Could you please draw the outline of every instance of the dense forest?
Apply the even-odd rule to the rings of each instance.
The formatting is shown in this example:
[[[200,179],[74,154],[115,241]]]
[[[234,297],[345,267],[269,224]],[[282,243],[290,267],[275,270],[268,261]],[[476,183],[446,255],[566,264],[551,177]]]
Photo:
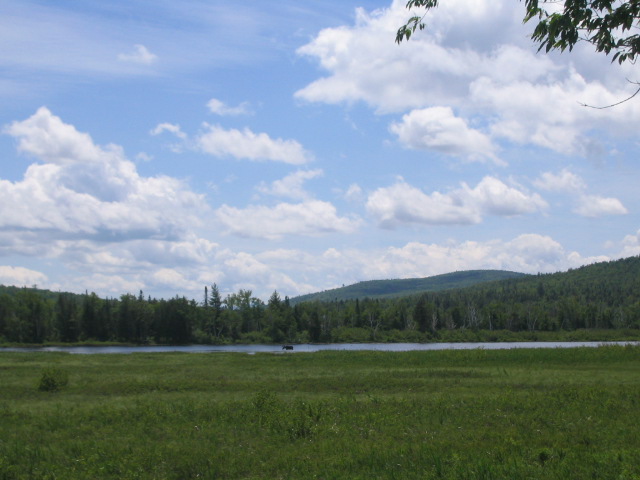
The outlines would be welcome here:
[[[470,287],[418,294],[399,298],[320,301],[293,303],[274,292],[266,303],[245,289],[222,298],[217,286],[205,287],[202,301],[178,297],[167,299],[145,298],[143,291],[136,295],[126,294],[118,298],[100,298],[95,293],[76,294],[45,291],[32,288],[0,287],[0,343],[89,342],[161,343],[165,344],[249,342],[282,343],[360,341],[428,341],[450,332],[496,331],[513,332],[572,331],[578,329],[640,329],[640,256],[596,264],[560,273],[535,275],[477,284]]]

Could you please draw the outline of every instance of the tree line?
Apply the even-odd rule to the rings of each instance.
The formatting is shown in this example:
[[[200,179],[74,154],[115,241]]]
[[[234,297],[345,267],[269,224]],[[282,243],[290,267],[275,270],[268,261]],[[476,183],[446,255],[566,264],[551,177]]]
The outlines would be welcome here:
[[[274,292],[266,303],[253,295],[251,290],[240,290],[223,298],[217,286],[205,287],[202,301],[178,297],[167,299],[145,298],[143,291],[136,295],[126,294],[116,298],[100,298],[94,293],[77,294],[57,293],[30,288],[0,287],[0,342],[21,343],[64,342],[110,342],[175,344],[248,342],[283,343],[362,341],[425,341],[436,339],[445,332],[472,330],[530,332],[587,329],[640,329],[640,256],[592,265],[562,273],[539,275],[479,284],[471,287],[397,298],[320,301],[295,303]]]

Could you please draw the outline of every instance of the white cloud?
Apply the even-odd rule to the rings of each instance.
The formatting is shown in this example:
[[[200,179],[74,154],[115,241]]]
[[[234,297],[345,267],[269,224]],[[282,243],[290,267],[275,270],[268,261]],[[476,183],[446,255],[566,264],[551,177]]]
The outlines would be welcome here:
[[[153,160],[153,156],[144,152],[139,152],[135,157],[136,160],[142,162],[149,162]]]
[[[394,228],[399,225],[412,223],[425,224],[469,224],[481,222],[481,216],[475,207],[461,204],[452,196],[435,192],[429,195],[403,181],[400,181],[390,187],[380,188],[369,195],[366,205],[367,211],[376,218],[382,228]]]
[[[168,289],[178,290],[187,288],[189,290],[196,290],[202,287],[201,284],[190,281],[182,274],[175,269],[171,268],[162,268],[153,273],[152,277],[155,285],[158,285]]]
[[[217,125],[204,124],[206,131],[196,139],[197,146],[204,152],[216,156],[230,156],[240,159],[246,159],[254,161],[276,161],[296,165],[308,163],[312,158],[311,154],[305,150],[296,140],[271,139],[266,133],[255,133],[247,128],[243,130],[231,129],[227,130]]]
[[[120,61],[133,63],[137,64],[148,65],[152,64],[156,62],[158,58],[155,54],[151,53],[144,45],[135,44],[132,52],[124,54],[118,54],[118,60]]]
[[[453,58],[442,48],[431,42],[418,41],[399,47],[393,43],[395,30],[407,17],[407,13],[398,1],[391,8],[378,10],[369,15],[362,8],[356,11],[356,22],[354,26],[323,29],[314,40],[298,50],[298,54],[318,59],[322,68],[328,71],[329,75],[313,82],[296,93],[296,97],[307,101],[333,103],[364,101],[382,111],[395,111],[429,105],[442,96],[445,90],[441,82],[436,80],[455,71],[466,76],[461,65],[466,64],[468,70],[473,70],[469,63],[478,63],[476,59],[468,58],[465,52],[459,51],[453,53]],[[424,88],[426,77],[431,80],[431,88]]]
[[[290,174],[283,178],[275,181],[268,185],[263,183],[257,187],[258,191],[265,194],[289,198],[296,200],[305,200],[311,197],[309,193],[303,188],[305,181],[322,176],[324,172],[320,169],[314,170],[300,170]]]
[[[593,105],[607,105],[625,97],[624,90],[620,87],[613,90],[596,81],[589,82],[571,67],[564,78],[551,80],[545,83],[535,83],[525,80],[507,83],[495,78],[481,77],[470,84],[470,101],[497,115],[491,126],[491,131],[494,137],[501,137],[520,144],[532,144],[568,155],[588,156],[590,152],[586,136],[594,130],[598,129],[617,134],[629,133],[629,123],[640,120],[640,108],[626,105],[615,113],[587,108],[580,104],[584,102]]]
[[[166,122],[159,124],[155,127],[148,133],[153,136],[157,136],[162,134],[166,132],[170,133],[179,139],[180,141],[176,143],[169,144],[168,147],[171,151],[178,154],[184,151],[185,147],[189,146],[189,142],[188,135],[182,131],[180,125]]]
[[[195,233],[187,233],[180,239],[163,240],[151,239],[132,239],[125,242],[104,243],[85,241],[78,241],[68,242],[65,249],[65,253],[61,255],[68,264],[79,270],[88,265],[101,272],[119,274],[126,271],[130,274],[160,267],[170,268],[178,265],[182,268],[189,269],[209,264],[212,258],[219,249],[219,245],[206,239],[198,237]]]
[[[87,240],[71,240],[60,242],[60,249],[52,257],[66,267],[68,273],[58,272],[58,278],[61,284],[57,287],[67,291],[89,290],[116,296],[125,293],[136,293],[141,289],[153,296],[160,292],[164,295],[186,294],[197,295],[205,285],[224,279],[224,274],[216,263],[216,258],[222,250],[219,245],[192,233],[186,233],[182,239],[160,240],[144,238],[110,242]]]
[[[206,104],[210,112],[222,116],[226,116],[247,115],[252,113],[249,105],[246,101],[234,107],[229,107],[223,102],[217,99],[213,98]]]
[[[275,289],[287,295],[294,295],[306,292],[315,287],[299,279],[301,274],[292,269],[291,274],[285,273],[286,268],[279,268],[280,260],[284,260],[286,265],[290,267],[292,264],[287,262],[299,257],[300,251],[278,250],[268,251],[255,255],[245,252],[233,252],[229,250],[221,251],[216,258],[225,273],[225,288],[230,292],[235,292],[240,288],[252,290],[254,295],[266,299]],[[298,280],[292,278],[297,276]]]
[[[473,205],[477,205],[482,212],[495,215],[510,216],[532,213],[547,208],[547,203],[537,194],[528,194],[513,187],[510,187],[494,177],[486,176],[481,181],[474,189],[470,188],[467,184],[463,183],[462,190],[453,194],[463,199],[466,204]]]
[[[35,114],[25,121],[16,121],[3,129],[3,133],[8,134],[18,140],[17,147],[19,151],[35,157],[44,162],[56,165],[85,164],[93,164],[101,162],[108,153],[96,146],[89,135],[78,131],[71,125],[63,123],[59,118],[55,116],[45,107],[40,107]]]
[[[154,129],[153,128],[150,132],[151,135],[156,136],[161,134],[164,132],[168,132],[183,140],[187,138],[187,136],[181,129],[180,125],[176,124],[166,123],[167,122],[158,124]]]
[[[22,267],[6,266],[0,266],[0,285],[30,286],[44,283],[48,280],[46,275],[40,272]]]
[[[544,172],[538,179],[533,182],[538,188],[567,194],[573,196],[575,204],[573,211],[581,216],[590,217],[601,217],[607,215],[623,215],[628,213],[628,211],[619,199],[611,197],[604,197],[587,193],[588,187],[582,178],[565,168],[557,174],[550,172]]]
[[[640,255],[640,229],[634,234],[626,235],[621,242],[622,248],[620,255],[621,258]]]
[[[628,213],[628,211],[618,199],[610,197],[603,197],[595,195],[581,195],[579,198],[579,202],[574,211],[580,215],[587,217],[600,217],[608,215],[623,215]]]
[[[550,172],[545,172],[536,180],[532,183],[539,188],[550,191],[564,192],[569,193],[581,192],[587,187],[582,178],[565,168],[557,174]]]
[[[377,219],[382,228],[393,228],[403,224],[431,224],[435,225],[480,223],[484,214],[511,216],[532,213],[545,208],[547,203],[537,194],[529,195],[513,187],[508,186],[496,178],[487,176],[473,189],[463,183],[461,188],[445,194],[438,192],[427,194],[401,180],[390,187],[379,188],[369,196],[366,206],[369,213]]]
[[[528,47],[525,30],[521,27],[522,9],[516,4],[483,0],[462,0],[441,5],[426,16],[427,30],[417,33],[411,40],[398,46],[392,40],[398,27],[406,21],[410,14],[405,8],[406,2],[396,0],[387,8],[368,13],[361,9],[356,10],[355,25],[324,29],[309,43],[298,50],[298,54],[318,60],[321,67],[328,72],[328,76],[315,81],[296,93],[296,97],[310,101],[331,103],[365,101],[381,111],[399,111],[449,103],[462,107],[470,81],[483,75],[495,76],[510,81],[522,78],[540,78],[555,67],[547,57],[534,55]]]
[[[4,131],[18,140],[18,149],[42,162],[30,165],[21,181],[0,180],[0,228],[27,239],[27,230],[46,232],[47,241],[58,238],[98,238],[111,241],[120,241],[132,238],[175,238],[188,226],[199,225],[198,214],[208,209],[203,196],[193,193],[179,180],[166,176],[140,177],[134,164],[125,158],[121,148],[113,145],[102,147],[95,145],[88,134],[79,132],[43,107],[27,120],[11,124]]]
[[[139,291],[144,290],[149,283],[145,280],[143,275],[130,275],[122,276],[114,274],[106,275],[99,273],[92,273],[94,274],[76,276],[62,286],[62,291],[77,291],[79,285],[83,286],[82,291],[86,290],[96,292],[101,292],[101,295],[109,294],[115,296],[119,296],[125,293],[138,294]]]
[[[237,254],[231,255],[224,261],[225,265],[229,270],[233,270],[237,272],[239,276],[247,278],[251,275],[263,276],[267,275],[269,271],[269,267],[255,258],[254,256],[245,252],[240,252]]]
[[[300,203],[279,203],[275,207],[259,206],[252,206],[242,209],[224,205],[216,210],[216,217],[224,226],[227,232],[241,236],[259,238],[278,239],[286,235],[294,235],[315,236],[330,233],[353,233],[361,223],[357,218],[339,217],[334,206],[326,201],[310,200]]]
[[[495,154],[496,148],[489,137],[476,129],[470,128],[465,120],[456,116],[450,107],[435,107],[419,110],[414,110],[402,117],[402,122],[391,124],[390,131],[398,136],[399,140],[405,147],[418,150],[432,150],[441,153],[461,157],[469,161],[484,161],[489,160],[497,164],[505,164]]]
[[[363,199],[363,191],[361,187],[357,184],[354,183],[349,186],[347,190],[344,194],[345,198],[350,201],[359,202]]]

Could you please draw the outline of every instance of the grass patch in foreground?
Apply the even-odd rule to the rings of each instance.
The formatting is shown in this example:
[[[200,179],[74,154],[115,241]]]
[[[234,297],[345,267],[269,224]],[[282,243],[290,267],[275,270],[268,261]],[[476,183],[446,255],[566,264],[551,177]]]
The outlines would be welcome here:
[[[77,355],[44,353],[0,353],[0,479],[39,479],[134,478],[147,479],[228,478],[456,478],[640,479],[640,440],[636,432],[640,417],[640,346],[540,350],[384,352],[326,352],[278,355],[186,354]],[[37,389],[44,371],[54,370],[68,373],[68,384],[55,392]]]

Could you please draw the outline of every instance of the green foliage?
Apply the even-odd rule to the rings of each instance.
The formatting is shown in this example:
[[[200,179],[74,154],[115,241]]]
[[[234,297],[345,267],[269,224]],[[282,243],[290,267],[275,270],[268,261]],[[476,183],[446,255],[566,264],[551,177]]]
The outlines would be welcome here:
[[[47,368],[42,373],[38,385],[38,390],[48,392],[55,392],[68,385],[69,380],[67,372],[58,368]]]
[[[640,35],[635,33],[640,25],[640,1],[636,0],[621,1],[601,0],[567,0],[563,2],[561,11],[550,11],[545,7],[549,4],[555,5],[559,3],[552,0],[526,0],[526,14],[523,22],[528,22],[534,19],[538,21],[531,38],[539,44],[539,50],[572,50],[576,43],[582,40],[593,44],[596,50],[607,55],[613,53],[612,61],[622,63],[626,61],[634,62],[640,51]],[[416,29],[425,29],[423,19],[427,11],[438,6],[438,0],[409,0],[406,5],[407,9],[419,8],[426,10],[422,16],[413,16],[397,30],[396,43],[408,40]]]
[[[255,421],[259,428],[269,430],[271,434],[282,435],[291,440],[296,440],[302,438],[311,438],[315,431],[322,416],[322,405],[309,403],[302,400],[286,402],[279,399],[274,392],[267,390],[261,390],[252,397],[252,408],[249,415],[255,415]]]
[[[625,36],[625,32],[636,31],[640,25],[640,2],[636,0],[622,2],[597,0],[570,0],[564,2],[562,11],[549,13],[543,6],[547,2],[536,0],[526,0],[527,13],[525,22],[535,18],[538,22],[531,38],[540,44],[539,50],[543,49],[547,52],[554,49],[571,50],[578,41],[583,40],[593,44],[597,52],[608,54],[614,52],[612,60],[621,63],[628,61],[634,62],[640,50],[640,36],[636,33]]]
[[[406,9],[410,10],[414,8],[425,8],[425,13],[421,16],[414,16],[409,19],[406,24],[399,28],[396,35],[396,43],[400,43],[404,40],[408,41],[416,29],[424,30],[425,26],[423,22],[424,17],[429,10],[438,6],[438,0],[409,0],[406,5]]]
[[[348,327],[345,326],[332,329],[331,334],[331,341],[334,343],[363,343],[371,341],[371,333],[367,328],[353,327]]]

